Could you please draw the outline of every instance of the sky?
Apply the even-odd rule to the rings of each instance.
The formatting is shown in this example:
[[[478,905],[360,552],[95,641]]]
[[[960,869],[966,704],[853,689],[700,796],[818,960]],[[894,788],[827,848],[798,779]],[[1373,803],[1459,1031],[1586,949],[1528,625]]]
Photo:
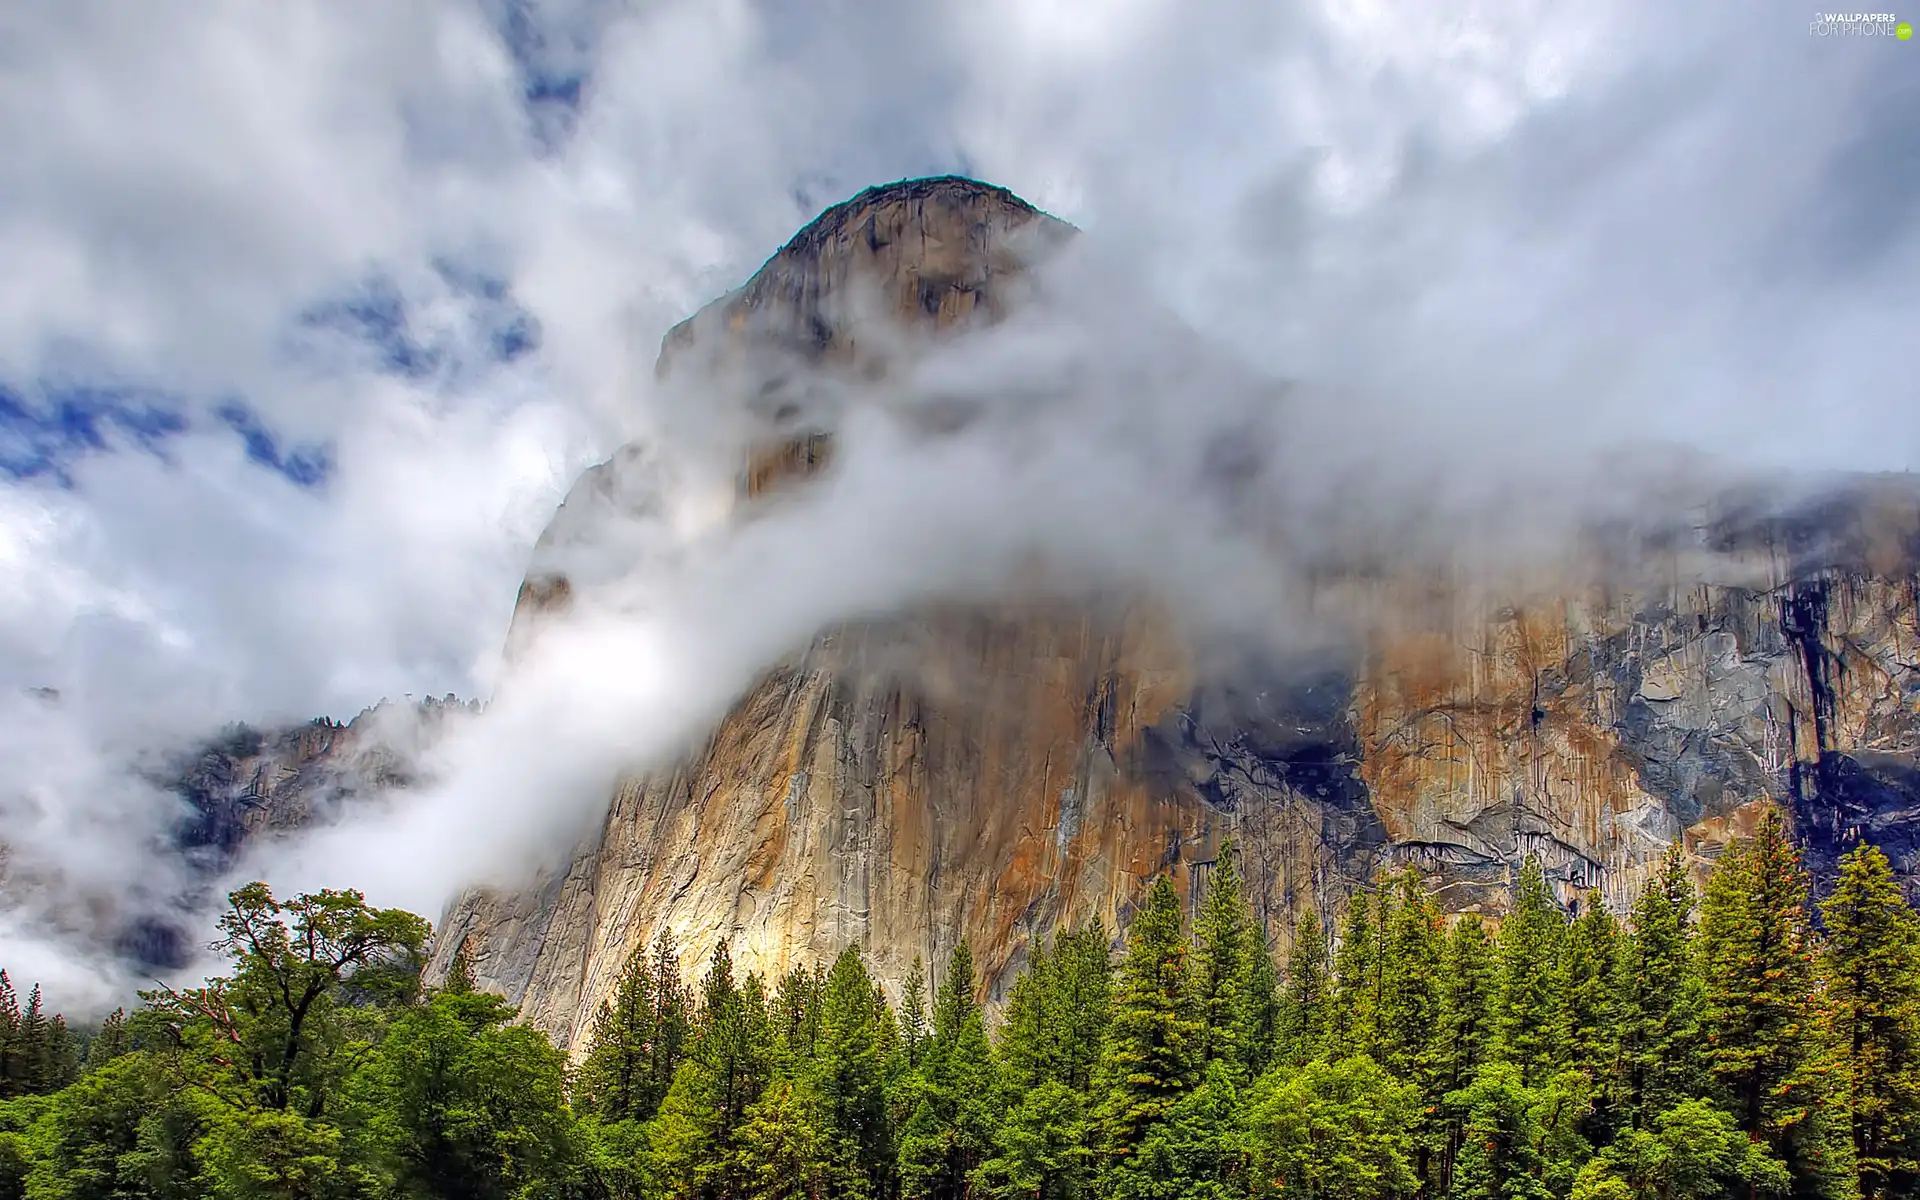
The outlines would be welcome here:
[[[637,439],[674,495],[663,534],[619,542],[618,593],[445,761],[447,783],[389,824],[339,832],[278,871],[428,910],[466,878],[523,866],[528,836],[575,834],[628,760],[679,746],[763,667],[822,622],[983,586],[1036,544],[1105,578],[1217,578],[1237,561],[1234,534],[1200,536],[1169,455],[1267,403],[1267,389],[1218,380],[1130,331],[1150,306],[1203,329],[1252,374],[1322,388],[1284,410],[1277,448],[1301,503],[1327,494],[1336,465],[1380,514],[1523,496],[1534,509],[1583,510],[1633,486],[1609,464],[1661,445],[1750,471],[1913,470],[1920,455],[1913,330],[1920,327],[1920,45],[1817,35],[1787,6],[1511,2],[1393,6],[1373,0],[417,0],[15,0],[0,15],[0,550],[0,827],[13,882],[80,894],[158,887],[150,845],[178,814],[125,770],[132,757],[224,726],[349,717],[385,696],[492,696],[508,617],[534,541],[579,472]],[[1069,394],[1028,460],[983,437],[922,460],[877,426],[831,493],[743,536],[715,529],[697,500],[686,398],[664,395],[650,369],[665,329],[744,279],[807,219],[871,183],[948,171],[999,183],[1088,232],[1081,296],[1118,274],[1139,307],[1030,322],[957,371],[988,395],[1039,379]],[[84,993],[101,968],[18,902],[0,913],[0,965]],[[770,568],[805,585],[739,599]],[[480,802],[492,832],[453,837]]]

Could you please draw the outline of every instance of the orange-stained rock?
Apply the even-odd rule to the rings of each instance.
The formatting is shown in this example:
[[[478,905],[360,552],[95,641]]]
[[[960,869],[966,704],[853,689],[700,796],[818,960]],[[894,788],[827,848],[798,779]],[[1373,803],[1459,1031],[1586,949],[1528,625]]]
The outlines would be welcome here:
[[[1768,803],[1789,807],[1817,867],[1863,829],[1885,843],[1909,878],[1920,873],[1920,628],[1914,580],[1920,497],[1900,482],[1859,487],[1811,518],[1726,516],[1700,534],[1699,563],[1660,582],[1613,578],[1507,590],[1380,572],[1327,575],[1323,608],[1351,613],[1352,656],[1303,664],[1248,664],[1237,679],[1202,678],[1182,631],[1149,599],[1101,608],[1013,598],[989,610],[949,607],[830,630],[769,671],[686,763],[621,784],[599,831],[521,892],[471,891],[444,915],[433,972],[466,944],[480,979],[573,1049],[630,952],[670,928],[694,971],[724,936],[740,969],[773,973],[863,944],[881,978],[897,982],[915,955],[939,963],[963,934],[996,995],[1033,942],[1059,925],[1099,919],[1118,929],[1145,881],[1166,870],[1190,897],[1231,836],[1276,948],[1305,905],[1330,914],[1382,867],[1415,863],[1453,910],[1500,912],[1519,861],[1538,853],[1563,896],[1625,904],[1660,851],[1678,837],[1703,866]],[[875,188],[821,216],[740,289],[668,333],[659,374],[740,398],[751,419],[739,469],[738,503],[748,508],[832,465],[832,415],[806,383],[825,374],[871,382],[919,337],[941,337],[1010,311],[1025,293],[1023,267],[1067,232],[1001,189],[948,178]],[[577,484],[541,547],[515,613],[515,648],[575,592],[561,552],[602,511],[645,508],[609,463]]]

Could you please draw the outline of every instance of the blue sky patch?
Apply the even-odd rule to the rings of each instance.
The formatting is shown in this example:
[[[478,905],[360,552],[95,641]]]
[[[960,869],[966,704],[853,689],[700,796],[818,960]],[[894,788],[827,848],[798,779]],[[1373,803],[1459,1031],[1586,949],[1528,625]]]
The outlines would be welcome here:
[[[0,382],[0,473],[16,481],[47,477],[63,487],[73,487],[71,467],[84,455],[126,448],[159,455],[165,440],[188,429],[182,400],[153,389],[81,384],[43,384],[25,392]]]
[[[333,472],[334,462],[331,449],[324,445],[282,446],[280,441],[255,412],[241,401],[227,401],[214,410],[217,418],[243,440],[249,461],[279,474],[297,486],[308,489],[318,488],[326,482]]]
[[[456,383],[492,366],[515,362],[539,349],[542,334],[537,319],[514,299],[504,279],[445,258],[433,264],[435,272],[459,303],[459,318],[450,322],[437,312],[433,321],[423,319],[390,276],[375,274],[350,293],[308,307],[295,321],[299,333],[309,335],[302,356],[324,358],[330,338],[359,366],[422,383],[437,378]]]

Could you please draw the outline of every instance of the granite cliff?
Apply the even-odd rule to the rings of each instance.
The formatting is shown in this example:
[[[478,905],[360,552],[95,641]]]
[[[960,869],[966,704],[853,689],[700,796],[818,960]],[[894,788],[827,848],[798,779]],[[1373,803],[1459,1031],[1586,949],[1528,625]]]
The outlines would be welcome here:
[[[725,936],[739,968],[776,971],[863,943],[882,978],[900,979],[914,955],[937,961],[963,933],[996,992],[1037,935],[1094,916],[1119,927],[1144,879],[1165,870],[1191,892],[1232,837],[1276,943],[1304,905],[1329,910],[1386,864],[1414,863],[1454,909],[1499,911],[1517,863],[1537,852],[1563,895],[1625,902],[1652,859],[1676,839],[1703,865],[1769,805],[1786,806],[1816,868],[1861,834],[1881,842],[1911,886],[1920,875],[1920,494],[1905,480],[1851,480],[1788,506],[1732,496],[1656,535],[1635,534],[1623,569],[1594,565],[1545,590],[1491,591],[1439,574],[1331,570],[1322,597],[1329,611],[1399,615],[1351,623],[1348,639],[1310,655],[1245,655],[1220,669],[1151,596],[1088,604],[1013,595],[997,605],[941,605],[827,629],[768,671],[680,764],[624,780],[597,831],[521,891],[472,890],[444,914],[433,972],[465,945],[482,984],[503,993],[564,1045],[575,1044],[632,949],[671,928],[696,965]],[[741,429],[735,520],[833,466],[835,378],[882,389],[899,356],[1015,310],[1034,282],[1030,267],[1072,232],[1001,189],[949,177],[874,188],[822,214],[739,289],[667,334],[658,365],[663,379],[738,401]],[[518,653],[591,582],[573,573],[567,547],[592,534],[595,512],[644,509],[650,451],[632,446],[579,481],[538,550],[516,607],[509,653]]]

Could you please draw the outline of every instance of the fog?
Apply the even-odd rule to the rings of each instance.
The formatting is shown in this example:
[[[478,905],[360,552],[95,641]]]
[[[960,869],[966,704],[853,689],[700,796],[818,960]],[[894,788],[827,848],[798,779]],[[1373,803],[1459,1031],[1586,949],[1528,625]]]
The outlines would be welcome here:
[[[1354,552],[1522,573],[1599,519],[1658,517],[1733,480],[1787,488],[1814,472],[1911,470],[1920,454],[1920,404],[1897,336],[1920,316],[1920,92],[1907,43],[1809,37],[1803,17],[1640,4],[1469,6],[1446,18],[1354,5],[919,3],[445,3],[205,5],[29,3],[1,18],[0,131],[16,151],[0,174],[0,379],[10,390],[0,502],[0,838],[8,848],[0,961],[73,1010],[126,985],[88,919],[185,886],[161,845],[180,809],[128,767],[240,719],[261,725],[351,714],[387,695],[456,693],[489,701],[426,753],[427,782],[309,837],[260,846],[240,867],[285,888],[348,885],[432,916],[461,884],[523,876],[593,826],[617,776],[683,754],[759,673],[830,623],[1026,587],[1160,594],[1197,626],[1284,643],[1317,636],[1297,600],[1305,566]],[[1044,275],[1046,301],[876,387],[833,395],[840,446],[827,478],[742,525],[726,503],[748,424],[727,392],[653,377],[664,330],[745,277],[818,210],[877,181],[951,170],[1003,185],[1084,231]],[[540,532],[580,471],[631,444],[619,495],[564,553],[592,587],[503,684],[500,663],[515,592]],[[63,442],[57,408],[80,385],[160,396],[185,425],[147,449],[124,419]],[[921,437],[906,415],[962,397],[976,416],[957,434]],[[273,435],[270,457],[218,414],[237,396]],[[1226,448],[1262,464],[1258,477],[1229,496],[1217,467]],[[299,447],[323,448],[329,468],[317,485],[277,468]],[[60,455],[66,480],[16,467]]]

